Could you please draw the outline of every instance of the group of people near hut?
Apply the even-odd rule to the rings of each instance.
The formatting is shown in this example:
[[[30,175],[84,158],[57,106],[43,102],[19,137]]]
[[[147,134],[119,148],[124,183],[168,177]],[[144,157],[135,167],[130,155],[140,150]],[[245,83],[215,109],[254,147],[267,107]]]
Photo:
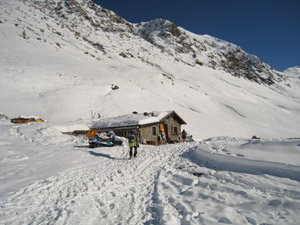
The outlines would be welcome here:
[[[136,131],[132,131],[128,133],[128,137],[129,153],[129,157],[130,159],[137,156],[137,152],[139,145],[139,139],[138,134]],[[107,136],[114,144],[115,136],[115,135],[113,131],[110,131],[107,135],[104,131],[104,133],[97,134],[97,130],[92,130],[87,133],[87,136],[90,140],[91,143],[95,138],[101,136],[101,134]],[[166,142],[166,135],[163,134],[164,131],[160,132],[159,132],[157,136],[158,140],[158,145],[163,144]],[[183,128],[183,130],[180,135],[180,138],[182,142],[185,142],[187,139],[187,133]],[[102,137],[101,137],[102,139],[104,138]],[[93,147],[95,147],[94,144]]]
[[[167,140],[166,141],[166,136],[164,132],[165,131],[162,131],[158,133],[157,137],[158,143],[158,145],[165,144]],[[185,142],[187,139],[187,133],[183,128],[183,130],[179,136],[181,142]]]
[[[129,155],[130,159],[137,156],[137,150],[139,146],[139,141],[138,136],[136,132],[130,132],[128,137],[129,151]],[[158,145],[163,144],[165,141],[165,137],[162,132],[164,131],[160,132],[159,132],[157,137],[158,139]],[[185,142],[187,139],[187,133],[183,128],[183,130],[180,135],[180,138],[182,142]]]

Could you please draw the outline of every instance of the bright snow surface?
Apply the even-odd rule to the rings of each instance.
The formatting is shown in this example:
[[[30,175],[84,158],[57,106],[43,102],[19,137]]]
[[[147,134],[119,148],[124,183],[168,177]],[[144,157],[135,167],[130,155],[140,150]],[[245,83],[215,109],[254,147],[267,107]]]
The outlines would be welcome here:
[[[201,66],[190,66],[175,58],[163,53],[149,43],[128,33],[122,36],[118,33],[95,31],[87,24],[78,24],[77,30],[84,38],[76,36],[70,27],[61,25],[56,19],[33,7],[29,1],[0,1],[0,112],[11,118],[21,115],[33,115],[45,119],[46,123],[12,124],[6,119],[0,121],[0,224],[221,224],[298,224],[300,220],[299,162],[300,140],[287,138],[299,137],[300,87],[298,69],[282,75],[287,78],[271,86],[262,85],[235,77],[223,71]],[[64,135],[60,132],[89,128],[91,115],[101,114],[102,118],[116,117],[133,112],[164,111],[175,110],[188,124],[184,127],[197,142],[160,146],[140,146],[137,159],[128,160],[128,148],[126,144],[121,147],[88,149],[86,138]],[[106,52],[94,48],[83,39],[87,37],[95,41],[100,40]],[[192,37],[214,42],[214,37],[193,35]],[[134,58],[120,56],[120,52],[130,51]],[[250,140],[251,135],[260,135],[262,140]],[[220,48],[227,43],[219,41]],[[203,59],[211,53],[209,48]],[[119,88],[113,91],[116,84]]]
[[[157,146],[140,146],[137,158],[128,160],[128,145],[126,141],[122,147],[89,149],[85,138],[64,135],[51,124],[34,123],[19,125],[13,124],[4,119],[0,123],[1,136],[0,141],[1,161],[0,180],[0,216],[1,224],[224,224],[296,224],[300,219],[300,187],[300,139],[286,140],[253,140],[224,137],[218,137],[196,142]]]

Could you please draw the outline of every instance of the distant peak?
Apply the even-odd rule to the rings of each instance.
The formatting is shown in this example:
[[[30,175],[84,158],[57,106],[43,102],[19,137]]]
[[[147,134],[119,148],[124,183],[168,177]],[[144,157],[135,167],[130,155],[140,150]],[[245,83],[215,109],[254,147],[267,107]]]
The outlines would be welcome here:
[[[181,36],[183,32],[179,29],[177,25],[167,20],[161,19],[154,19],[154,20],[147,22],[143,22],[136,25],[137,27],[141,32],[142,36],[143,36],[147,39],[152,33],[155,33],[164,38],[172,36],[177,37]]]
[[[173,24],[172,22],[161,18],[156,18],[156,19],[146,22],[142,22],[138,24],[141,25],[151,25],[153,24],[158,26],[159,25]]]
[[[300,66],[296,66],[288,68],[282,72],[290,74],[292,75],[292,74],[296,75],[300,75]]]

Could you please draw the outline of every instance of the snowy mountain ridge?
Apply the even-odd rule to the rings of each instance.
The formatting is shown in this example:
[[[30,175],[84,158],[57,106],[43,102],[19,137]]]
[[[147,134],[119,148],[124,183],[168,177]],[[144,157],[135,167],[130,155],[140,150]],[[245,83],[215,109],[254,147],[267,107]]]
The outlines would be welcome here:
[[[295,66],[297,67],[291,67],[285,70],[284,72],[290,74],[294,74],[292,75],[298,76],[298,79],[300,79],[299,76],[300,76],[300,66]]]
[[[42,11],[45,7],[49,10],[48,13],[56,18],[62,24],[70,24],[75,34],[79,36],[81,32],[75,29],[79,23],[89,24],[90,33],[100,29],[105,32],[111,32],[118,33],[131,38],[131,34],[142,37],[163,52],[173,57],[178,61],[181,61],[190,66],[208,66],[215,69],[217,68],[228,72],[234,76],[241,77],[260,83],[264,83],[270,85],[277,81],[281,80],[282,76],[268,65],[260,60],[257,56],[252,55],[245,52],[239,47],[235,45],[208,35],[196,35],[189,32],[169,21],[161,19],[157,19],[152,21],[138,24],[132,24],[116,14],[97,5],[90,0],[86,1],[67,0],[61,1],[37,1],[33,0],[32,2],[39,6]],[[98,43],[95,39],[89,39],[89,34],[84,33],[82,38],[93,46],[102,49],[102,45]],[[126,52],[131,56],[136,57],[138,52],[130,51]],[[119,51],[123,48],[118,46]]]

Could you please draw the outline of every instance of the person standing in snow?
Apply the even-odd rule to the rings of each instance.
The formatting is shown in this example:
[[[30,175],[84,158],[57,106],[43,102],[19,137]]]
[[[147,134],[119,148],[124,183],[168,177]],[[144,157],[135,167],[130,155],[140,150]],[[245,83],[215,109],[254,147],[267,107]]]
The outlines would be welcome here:
[[[183,128],[183,131],[181,133],[182,142],[185,142],[187,137],[187,133]]]
[[[112,131],[109,131],[108,136],[114,145],[115,135],[114,131],[110,130]]]
[[[158,141],[158,145],[161,145],[162,143],[162,136],[160,132],[159,132],[157,137]]]
[[[137,156],[137,148],[139,147],[139,143],[137,134],[133,132],[132,131],[129,135],[128,140],[130,149],[129,154],[130,159],[132,158],[132,154],[134,158],[135,157]],[[134,148],[134,152],[133,154],[133,150]]]

